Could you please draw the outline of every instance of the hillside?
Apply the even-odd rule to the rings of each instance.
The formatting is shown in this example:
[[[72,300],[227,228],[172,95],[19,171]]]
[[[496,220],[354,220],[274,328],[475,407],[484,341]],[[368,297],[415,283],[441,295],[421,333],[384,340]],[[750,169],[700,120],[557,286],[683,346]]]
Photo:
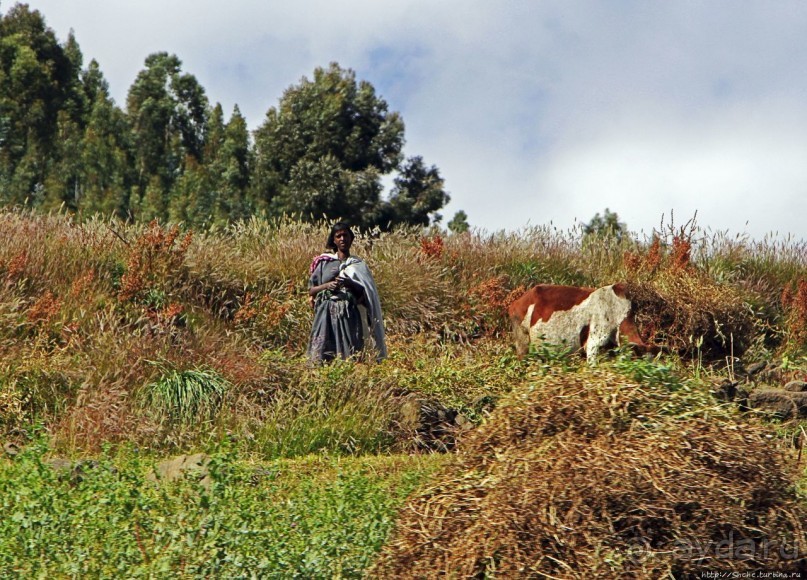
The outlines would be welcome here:
[[[572,470],[594,465],[576,441],[569,457],[544,448],[555,434],[512,448],[513,430],[540,430],[529,416],[590,382],[614,405],[624,396],[623,441],[601,422],[610,412],[585,399],[551,419],[554,426],[598,416],[588,436],[623,458],[662,454],[683,444],[677,433],[682,421],[701,445],[681,457],[680,474],[712,453],[718,466],[699,507],[714,518],[652,536],[644,522],[628,528],[660,553],[682,537],[714,541],[729,528],[758,542],[778,533],[798,542],[803,532],[805,478],[799,396],[780,394],[788,382],[807,379],[807,256],[803,242],[756,241],[705,232],[691,221],[681,227],[669,226],[648,240],[601,238],[539,226],[514,233],[447,234],[410,229],[360,236],[352,250],[369,262],[379,287],[389,339],[390,358],[379,365],[343,363],[311,368],[303,356],[312,317],[306,295],[308,264],[324,245],[327,225],[252,220],[224,229],[196,232],[156,223],[133,225],[3,209],[0,215],[0,432],[5,451],[0,467],[3,497],[1,520],[25,525],[19,540],[6,527],[0,535],[0,569],[18,572],[103,573],[110,560],[143,573],[234,574],[287,569],[304,576],[326,575],[338,567],[345,576],[362,575],[372,564],[407,497],[426,506],[465,501],[476,485],[463,479],[469,452],[498,449],[489,460],[536,466],[549,459]],[[542,348],[522,360],[514,356],[503,311],[509,301],[535,282],[600,286],[618,280],[627,282],[638,308],[637,322],[644,339],[666,349],[656,360],[633,359],[626,351],[602,361],[604,376],[569,355]],[[641,568],[617,557],[629,544],[605,543],[594,525],[570,547],[585,552],[565,571],[630,572],[695,571],[670,560],[651,560],[656,568]],[[152,490],[144,476],[161,458],[202,451],[213,457],[212,487],[199,490],[192,480]],[[615,472],[594,481],[601,492],[581,495],[610,506],[603,522],[618,521],[638,503],[611,504],[606,482],[647,497],[638,482]],[[101,531],[76,534],[76,550],[50,552],[54,522],[67,529],[86,519]],[[396,530],[376,572],[419,554]],[[286,548],[287,559],[263,560],[257,554],[281,548],[275,530],[293,524],[300,543]],[[763,507],[747,507],[769,488],[771,505],[792,515],[790,519],[748,522]],[[515,563],[501,550],[481,568],[462,563],[456,570],[493,575]],[[307,521],[291,506],[311,492],[322,501]],[[747,570],[752,563],[727,558],[708,562],[711,568]],[[673,464],[663,478],[648,465],[649,482],[680,481]],[[521,499],[551,507],[552,488]],[[88,498],[109,491],[98,520]],[[322,548],[312,562],[307,542],[314,537]],[[433,484],[458,497],[435,500]],[[255,515],[266,502],[288,507]],[[493,432],[505,447],[484,447]],[[69,470],[57,471],[53,459],[67,459]],[[155,517],[155,511],[166,513],[171,526]],[[76,555],[94,553],[101,544],[103,558]],[[569,473],[559,470],[552,475],[563,482]],[[237,540],[236,528],[252,539]]]

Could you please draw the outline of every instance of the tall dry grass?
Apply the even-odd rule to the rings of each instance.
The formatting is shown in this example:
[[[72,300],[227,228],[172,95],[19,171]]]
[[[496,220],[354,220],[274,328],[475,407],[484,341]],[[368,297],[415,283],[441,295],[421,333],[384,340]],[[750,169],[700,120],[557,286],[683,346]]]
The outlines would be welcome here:
[[[306,406],[328,380],[309,371],[303,358],[312,316],[307,300],[307,272],[311,259],[323,250],[329,225],[255,219],[220,230],[190,232],[164,224],[128,224],[96,218],[81,223],[61,214],[44,215],[8,209],[0,211],[0,429],[8,436],[41,420],[65,449],[98,449],[104,442],[133,441],[151,447],[196,445],[211,437],[236,434],[255,450],[263,428],[266,450],[290,446],[271,444],[267,422],[313,433],[316,413],[326,413],[332,423],[348,424],[377,409],[380,417],[370,432],[343,431],[366,442],[335,447],[369,448],[387,439],[394,414],[380,402],[388,391],[418,391],[476,413],[487,392],[497,397],[521,379],[510,377],[508,387],[494,377],[524,370],[502,353],[509,352],[505,308],[518,293],[536,283],[599,285],[627,279],[633,285],[640,307],[639,321],[645,336],[688,356],[697,349],[716,358],[746,352],[759,359],[806,352],[800,288],[807,275],[803,242],[772,240],[760,242],[711,234],[693,226],[657,232],[649,240],[597,238],[541,225],[510,233],[476,231],[460,235],[412,229],[359,234],[353,252],[368,262],[378,284],[392,351],[389,359],[372,374],[350,379],[358,385],[350,396],[367,390],[369,399],[339,406],[323,399],[324,408]],[[165,361],[167,373],[209,368],[231,384],[213,424],[169,434],[137,404],[146,386],[162,379],[160,370],[148,361]],[[309,390],[294,391],[303,382]]]

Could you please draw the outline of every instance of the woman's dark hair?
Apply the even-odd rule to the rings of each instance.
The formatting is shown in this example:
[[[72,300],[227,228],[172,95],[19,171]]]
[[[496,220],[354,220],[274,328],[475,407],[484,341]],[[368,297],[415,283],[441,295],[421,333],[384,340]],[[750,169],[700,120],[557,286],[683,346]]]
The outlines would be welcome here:
[[[342,221],[334,223],[331,227],[330,232],[326,242],[326,248],[334,251],[337,249],[335,244],[334,239],[336,232],[345,230],[349,232],[351,240],[351,242],[355,239],[355,235],[351,229],[349,223]]]

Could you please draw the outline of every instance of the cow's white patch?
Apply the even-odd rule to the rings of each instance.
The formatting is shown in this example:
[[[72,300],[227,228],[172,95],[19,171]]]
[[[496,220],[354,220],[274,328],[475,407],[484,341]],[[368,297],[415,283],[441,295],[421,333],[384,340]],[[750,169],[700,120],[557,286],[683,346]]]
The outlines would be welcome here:
[[[630,312],[631,304],[628,299],[617,296],[612,285],[597,289],[582,302],[566,311],[555,311],[547,321],[539,320],[530,328],[530,323],[535,305],[530,305],[521,326],[528,331],[531,343],[536,344],[544,342],[577,350],[581,348],[580,335],[584,328],[588,327],[588,338],[585,345],[587,358],[590,362],[594,362],[600,349],[612,342],[619,343],[619,327]]]

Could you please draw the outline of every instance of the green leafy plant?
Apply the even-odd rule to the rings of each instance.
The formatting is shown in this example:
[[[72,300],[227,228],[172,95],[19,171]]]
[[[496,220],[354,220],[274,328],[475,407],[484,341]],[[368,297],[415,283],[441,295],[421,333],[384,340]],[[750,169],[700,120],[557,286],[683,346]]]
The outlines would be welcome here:
[[[683,385],[684,381],[676,372],[673,365],[656,359],[636,358],[626,346],[618,350],[614,362],[614,366],[619,372],[628,376],[638,383],[645,386],[661,388],[668,392],[679,390]]]
[[[49,457],[49,441],[38,437],[11,462],[0,458],[0,577],[303,577],[307,578],[360,577],[382,545],[403,499],[439,464],[440,457],[385,456],[336,460],[320,457],[257,463],[238,456],[231,448],[211,451],[209,467],[212,485],[206,489],[190,478],[158,484],[148,480],[154,459],[128,447],[102,453],[94,459],[71,460]]]
[[[565,370],[571,369],[571,359],[575,350],[566,345],[562,345],[545,342],[541,342],[538,344],[530,343],[529,350],[529,356],[534,358],[546,368],[558,365]]]

